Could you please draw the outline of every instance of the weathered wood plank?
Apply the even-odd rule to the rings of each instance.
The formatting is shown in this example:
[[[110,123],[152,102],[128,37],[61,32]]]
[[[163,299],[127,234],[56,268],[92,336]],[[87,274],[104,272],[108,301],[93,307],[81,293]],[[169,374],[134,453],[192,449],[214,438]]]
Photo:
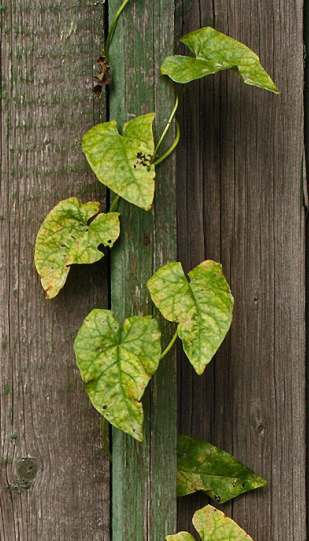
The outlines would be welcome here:
[[[1,541],[99,540],[109,541],[109,464],[103,454],[99,419],[89,404],[81,384],[73,356],[72,341],[83,318],[93,306],[107,303],[107,285],[106,264],[71,271],[67,286],[55,301],[45,301],[33,267],[33,247],[36,234],[43,217],[61,199],[75,194],[85,201],[94,197],[104,200],[105,194],[88,169],[80,148],[81,137],[84,131],[102,116],[103,108],[91,93],[93,63],[102,43],[102,3],[70,0],[63,1],[14,0],[5,3],[1,15],[1,162],[0,235],[1,257],[0,301],[1,309],[1,368],[0,535]],[[28,489],[24,479],[30,474],[25,466],[32,468],[35,483]],[[26,462],[20,460],[30,457],[34,460]]]
[[[234,73],[223,74],[191,86],[185,92],[182,116],[183,137],[177,160],[177,178],[179,241],[179,256],[188,269],[207,256],[222,261],[236,298],[235,318],[232,330],[216,360],[203,378],[196,378],[185,359],[181,369],[180,410],[180,431],[207,438],[231,452],[266,477],[270,485],[268,489],[242,498],[226,508],[257,541],[306,540],[305,479],[305,372],[304,347],[304,214],[301,189],[303,138],[303,74],[302,1],[252,0],[227,2],[223,0],[193,0],[191,12],[186,2],[182,2],[184,13],[179,12],[178,29],[180,33],[208,24],[246,42],[260,54],[263,62],[278,83],[283,93],[279,98],[242,85]],[[194,510],[206,501],[201,496],[181,500],[179,508],[179,528],[189,528]]]
[[[176,519],[175,479],[176,471],[176,406],[175,356],[173,352],[162,364],[144,400],[145,408],[145,444],[139,444],[113,430],[113,541],[162,541],[166,533],[174,531]],[[158,114],[156,125],[157,133],[161,131],[173,105],[173,91],[159,79],[159,65],[164,56],[173,50],[174,40],[173,22],[174,18],[174,2],[144,0],[131,3],[124,14],[115,38],[112,54],[113,75],[114,81],[111,91],[111,116],[122,122],[134,115],[156,110]],[[112,307],[121,318],[132,314],[151,313],[153,309],[146,290],[146,282],[156,268],[165,262],[176,258],[176,223],[174,158],[158,168],[156,201],[153,212],[146,213],[124,203],[120,206],[122,217],[122,240],[112,252]],[[119,5],[118,0],[113,0],[109,3],[112,13]],[[169,332],[165,331],[163,341],[167,344]]]
[[[308,211],[309,205],[308,201],[309,185],[308,179],[309,157],[309,104],[308,100],[309,94],[309,68],[308,57],[307,57],[309,49],[309,7],[308,3],[304,3],[304,68],[305,66],[304,75],[304,133],[305,151],[303,173],[303,183],[304,203],[306,210],[306,221],[305,228],[306,244],[305,248],[306,252],[306,263],[305,268],[306,272],[305,281],[306,293],[305,298],[306,320],[306,356],[307,366],[308,368],[309,354],[309,305],[308,301],[309,295],[309,230]],[[309,480],[308,475],[309,453],[308,440],[309,442],[309,417],[307,414],[307,474],[306,478],[307,486],[307,517],[308,515],[308,494]],[[308,409],[308,391],[309,373],[307,368],[306,378],[307,390],[306,397],[307,407]],[[307,522],[307,537],[308,535],[308,520]]]

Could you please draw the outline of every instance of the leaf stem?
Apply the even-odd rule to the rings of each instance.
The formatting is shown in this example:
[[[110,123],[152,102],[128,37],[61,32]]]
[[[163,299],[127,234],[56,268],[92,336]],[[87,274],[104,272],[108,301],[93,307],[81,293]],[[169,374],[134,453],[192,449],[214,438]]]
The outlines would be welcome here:
[[[177,339],[178,335],[178,328],[177,328],[171,340],[165,349],[162,353],[160,357],[160,360],[162,360],[170,351],[173,347]]]
[[[107,37],[105,45],[105,56],[108,60],[109,53],[109,50],[117,27],[118,21],[122,13],[129,2],[129,0],[123,0],[123,1],[119,8],[116,12],[112,20]]]
[[[113,212],[117,211],[120,198],[120,196],[118,195],[116,195],[113,200],[109,210],[109,212]]]
[[[162,162],[170,156],[176,148],[180,140],[180,127],[178,122],[176,120],[176,136],[174,141],[170,147],[158,158],[153,162],[153,165],[156,166]]]
[[[179,103],[179,99],[177,95],[176,97],[175,104],[169,118],[167,123],[155,148],[154,156],[156,157],[159,149],[165,138],[173,120],[177,111]]]

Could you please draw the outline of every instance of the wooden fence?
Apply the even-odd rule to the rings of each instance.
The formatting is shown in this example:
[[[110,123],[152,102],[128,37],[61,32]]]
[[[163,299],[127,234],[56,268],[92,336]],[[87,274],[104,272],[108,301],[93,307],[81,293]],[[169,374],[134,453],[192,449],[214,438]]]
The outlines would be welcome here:
[[[119,25],[113,47],[113,86],[103,99],[97,99],[91,91],[95,59],[100,52],[109,18],[120,3],[116,0],[7,0],[0,4],[1,38],[0,325],[1,354],[0,365],[1,436],[0,451],[0,541],[164,541],[164,535],[180,529],[191,530],[192,513],[207,501],[199,495],[180,500],[176,514],[175,482],[176,460],[176,394],[178,388],[178,432],[208,439],[232,453],[269,480],[269,488],[240,498],[224,508],[258,541],[306,541],[306,515],[305,288],[304,109],[304,4],[299,0],[132,0]],[[190,85],[183,93],[179,118],[183,136],[176,157],[160,168],[155,209],[150,215],[123,204],[123,234],[109,261],[72,270],[66,287],[55,301],[45,301],[33,267],[33,244],[43,216],[61,199],[74,195],[84,200],[109,197],[87,167],[80,146],[82,134],[94,123],[111,116],[121,121],[133,114],[158,110],[158,132],[174,100],[170,89],[159,77],[159,65],[183,33],[207,24],[243,41],[259,53],[263,63],[282,91],[279,97],[240,84],[239,79],[231,72]],[[111,306],[120,316],[151,309],[143,285],[156,267],[175,256],[178,241],[178,257],[188,270],[207,257],[221,261],[237,302],[232,330],[205,376],[197,378],[186,360],[178,354],[176,386],[176,354],[165,360],[146,396],[146,442],[141,447],[115,431],[111,434],[112,462],[105,447],[109,434],[102,433],[100,419],[88,403],[75,363],[71,342],[83,318],[93,306]]]

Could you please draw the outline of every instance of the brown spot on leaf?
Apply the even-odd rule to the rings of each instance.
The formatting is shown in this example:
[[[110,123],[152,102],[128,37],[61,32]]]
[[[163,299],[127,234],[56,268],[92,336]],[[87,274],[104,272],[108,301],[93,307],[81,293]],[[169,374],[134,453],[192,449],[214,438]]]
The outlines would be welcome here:
[[[136,156],[136,162],[135,160],[134,168],[138,167],[139,166],[146,167],[148,171],[150,170],[152,161],[152,156],[149,154],[147,154],[147,155],[142,152],[138,152]]]

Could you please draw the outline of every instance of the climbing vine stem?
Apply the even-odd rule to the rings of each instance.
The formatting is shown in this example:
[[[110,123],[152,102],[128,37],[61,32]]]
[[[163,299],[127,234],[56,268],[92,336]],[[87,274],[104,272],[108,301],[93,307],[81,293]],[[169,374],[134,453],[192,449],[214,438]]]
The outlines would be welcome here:
[[[174,141],[170,147],[158,158],[153,162],[153,165],[156,166],[165,160],[173,153],[177,146],[180,140],[180,134],[181,136],[179,123],[176,120],[176,135]]]
[[[202,375],[213,358],[230,328],[233,312],[233,298],[220,263],[207,259],[191,270],[187,277],[180,262],[172,261],[161,266],[146,283],[152,301],[164,319],[179,326],[162,353],[160,326],[156,318],[151,316],[130,316],[121,324],[110,309],[93,309],[82,324],[74,342],[74,349],[78,366],[91,402],[103,417],[116,427],[139,441],[143,441],[143,412],[141,398],[151,378],[157,370],[160,362],[174,348],[178,335],[184,351],[197,374]],[[112,191],[110,212],[101,212],[101,204],[96,201],[81,202],[75,197],[60,201],[44,219],[37,236],[35,248],[35,265],[48,299],[56,297],[64,285],[72,265],[95,263],[104,257],[103,246],[111,248],[120,236],[120,220],[117,211],[121,199],[146,211],[152,210],[155,192],[155,168],[172,154],[180,141],[181,131],[176,118],[180,98],[175,93],[175,102],[156,145],[153,130],[155,112],[135,116],[126,122],[121,132],[113,119],[93,126],[83,135],[82,148],[91,168],[101,183]],[[184,84],[223,70],[236,67],[245,83],[278,93],[278,89],[261,64],[256,54],[243,44],[207,26],[190,33],[181,40],[195,56],[173,56],[165,58],[160,72],[179,84]],[[106,41],[104,54],[108,63],[109,52],[119,19],[130,0],[119,0],[120,6],[113,16]],[[104,70],[109,69],[103,62],[102,71],[96,79],[103,87],[108,78]],[[165,144],[170,128],[175,125],[175,139],[167,149]],[[102,372],[102,359],[108,364]],[[232,496],[239,494],[234,486]],[[121,393],[116,393],[116,388],[121,388]]]
[[[234,300],[220,263],[207,259],[191,270],[187,277],[180,262],[174,261],[162,265],[146,283],[152,301],[164,319],[178,326],[162,354],[160,325],[156,318],[151,316],[130,316],[121,324],[111,310],[94,308],[85,318],[74,341],[74,349],[79,370],[90,400],[96,410],[115,427],[138,441],[143,442],[143,408],[141,400],[147,386],[158,369],[161,360],[169,354],[179,337],[183,350],[196,373],[202,375],[221,345],[232,323]],[[126,122],[121,134],[114,119],[91,127],[83,137],[82,147],[89,164],[100,182],[112,190],[111,212],[103,213],[99,201],[81,202],[74,196],[58,203],[46,217],[37,235],[35,250],[35,265],[48,299],[55,298],[64,285],[72,264],[95,263],[104,257],[102,246],[111,248],[120,236],[120,219],[116,212],[121,198],[147,211],[151,210],[154,197],[155,166],[167,159],[175,150],[180,140],[180,126],[175,118],[180,100],[176,94],[175,102],[166,124],[155,146],[153,132],[154,112],[135,117]],[[244,82],[277,94],[278,89],[261,64],[257,55],[245,45],[208,26],[189,33],[181,40],[195,56],[171,56],[166,58],[161,67],[161,73],[177,83],[184,84],[227,69],[237,69]],[[182,496],[201,490],[216,501],[225,502],[244,493],[266,485],[266,481],[231,456],[207,442],[195,441],[187,436],[178,447],[178,470],[186,473],[177,477],[177,493]],[[194,514],[193,524],[204,541],[212,534],[220,530],[220,539],[252,539],[233,522],[213,507],[208,506]],[[103,86],[107,83],[108,77],[110,48],[120,17],[130,0],[119,0],[121,4],[112,19],[103,54],[105,58],[97,81]],[[160,150],[174,121],[176,129],[175,138],[168,149]],[[185,532],[166,537],[168,541],[193,538]],[[102,427],[104,438],[103,445],[108,452],[108,433],[105,422]],[[215,476],[215,487],[209,479]]]
[[[110,47],[113,39],[113,37],[117,27],[118,21],[121,15],[125,8],[128,4],[130,0],[124,0],[117,11],[116,12],[111,23],[106,41],[104,52],[105,56],[108,60]]]
[[[165,349],[162,353],[160,357],[160,361],[161,360],[170,352],[174,345],[177,339],[178,335],[178,328],[177,328],[172,338],[169,343]]]
[[[117,196],[115,196],[111,204],[110,208],[110,212],[113,212],[117,211],[119,203],[120,197],[118,194]]]
[[[155,159],[161,146],[166,136],[174,118],[178,108],[179,103],[179,99],[177,95],[176,97],[175,104],[169,118],[167,123],[163,131],[155,148],[155,149],[154,155]]]

